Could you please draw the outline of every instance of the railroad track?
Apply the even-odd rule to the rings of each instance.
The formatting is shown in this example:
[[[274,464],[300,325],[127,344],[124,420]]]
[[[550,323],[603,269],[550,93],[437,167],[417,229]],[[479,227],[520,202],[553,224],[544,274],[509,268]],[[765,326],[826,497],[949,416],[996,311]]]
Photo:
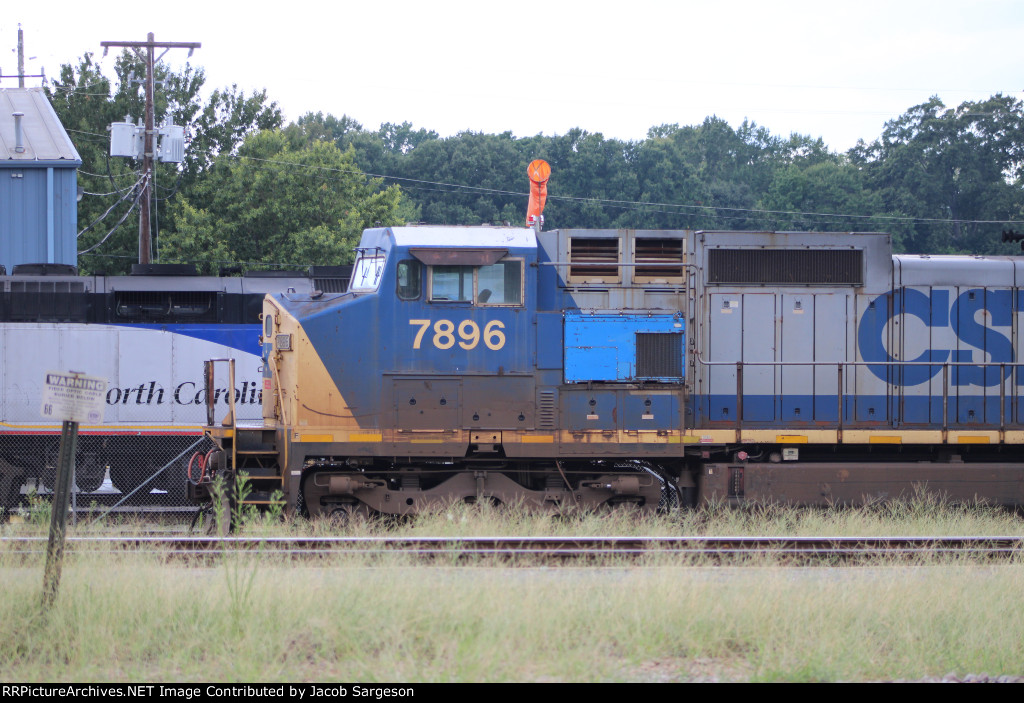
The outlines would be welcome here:
[[[1006,560],[1024,557],[1024,538],[1003,536],[917,537],[473,537],[229,537],[147,535],[143,536],[87,536],[67,538],[67,549],[72,553],[124,551],[164,555],[170,559],[192,558],[209,559],[231,553],[255,553],[299,559],[320,559],[335,556],[370,556],[405,555],[424,559],[466,562],[480,559],[580,562],[618,558],[633,560],[646,558],[673,557],[722,563],[768,558],[800,563],[844,563],[885,559],[962,558]],[[46,537],[0,537],[0,554],[27,555],[46,553]]]

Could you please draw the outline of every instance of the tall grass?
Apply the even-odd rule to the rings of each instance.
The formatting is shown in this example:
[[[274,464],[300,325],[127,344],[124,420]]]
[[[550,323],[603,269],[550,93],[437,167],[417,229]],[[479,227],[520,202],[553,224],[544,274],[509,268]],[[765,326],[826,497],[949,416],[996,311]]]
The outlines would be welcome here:
[[[26,557],[0,551],[0,679],[7,681],[113,680],[578,681],[773,680],[887,680],[960,673],[1024,674],[1023,563],[996,566],[950,558],[842,569],[783,569],[762,558],[728,569],[657,553],[641,565],[606,559],[595,568],[516,568],[484,560],[469,562],[474,568],[424,566],[409,555],[364,553],[298,563],[256,555],[229,555],[211,567],[180,566],[163,555],[71,551],[65,564],[60,594],[53,609],[41,611],[42,555]],[[516,508],[458,505],[411,519],[355,521],[343,534],[415,536],[647,535],[883,536],[888,535],[1021,535],[1019,515],[983,505],[959,506],[921,494],[908,501],[879,504],[856,510],[710,506],[668,515],[643,516],[627,511],[542,517]],[[328,521],[283,520],[246,514],[241,534],[340,534]],[[31,522],[0,527],[3,533],[44,532]],[[71,534],[110,530],[81,523]],[[118,531],[146,528],[141,523],[116,525]]]
[[[868,536],[1018,535],[1024,531],[1024,523],[1018,513],[981,503],[964,505],[951,502],[922,491],[909,499],[876,503],[861,508],[796,508],[779,505],[752,505],[736,508],[718,504],[664,514],[642,514],[626,509],[553,515],[538,514],[519,507],[456,503],[440,510],[406,518],[354,519],[342,528],[327,519],[282,518],[279,510],[260,514],[250,507],[235,512],[235,523],[241,523],[240,533],[259,536],[298,534],[328,535],[463,536],[555,536],[566,535],[633,536]],[[84,520],[68,530],[72,534],[80,534],[176,529],[166,524],[156,525],[144,517],[115,517],[99,524]],[[45,532],[48,520],[49,505],[38,505],[18,524],[0,525],[0,534],[25,534]],[[188,519],[176,526],[177,530],[186,530]],[[46,522],[35,514],[47,516]]]
[[[627,536],[867,536],[1015,535],[1024,532],[1024,522],[1014,512],[981,503],[968,505],[952,503],[928,493],[921,493],[907,500],[886,502],[859,508],[796,508],[778,505],[756,505],[734,508],[719,504],[665,514],[641,514],[627,510],[572,513],[564,515],[540,515],[512,506],[454,504],[445,509],[405,519],[375,520],[357,520],[340,530],[328,520],[279,522],[255,521],[248,526],[249,532],[272,533],[278,530],[319,534],[469,536],[559,536],[564,535]]]
[[[1024,610],[1018,606],[1024,587],[1024,564],[989,567],[954,561],[923,567],[882,566],[854,569],[785,569],[769,565],[726,569],[672,566],[584,569],[475,568],[367,566],[367,562],[283,564],[239,554],[209,568],[169,566],[159,557],[119,553],[70,555],[55,607],[40,611],[41,566],[0,557],[0,679],[7,681],[112,680],[251,681],[625,681],[719,679],[756,680],[886,680],[959,673],[1024,674]]]

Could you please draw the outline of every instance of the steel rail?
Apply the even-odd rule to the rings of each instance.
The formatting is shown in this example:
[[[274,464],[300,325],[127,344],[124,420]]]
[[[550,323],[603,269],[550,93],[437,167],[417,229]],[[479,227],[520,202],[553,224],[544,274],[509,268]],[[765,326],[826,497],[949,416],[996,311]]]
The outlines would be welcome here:
[[[1004,536],[832,537],[420,537],[227,537],[149,535],[145,536],[87,536],[67,538],[67,549],[78,554],[108,550],[160,554],[169,557],[213,557],[236,553],[311,559],[338,556],[410,556],[426,558],[444,557],[464,561],[473,558],[515,559],[584,560],[600,557],[648,558],[675,556],[718,560],[769,557],[800,561],[865,561],[893,557],[936,557],[941,556],[1010,559],[1024,557],[1024,537]],[[28,556],[45,553],[45,537],[4,537],[0,539],[0,554]]]

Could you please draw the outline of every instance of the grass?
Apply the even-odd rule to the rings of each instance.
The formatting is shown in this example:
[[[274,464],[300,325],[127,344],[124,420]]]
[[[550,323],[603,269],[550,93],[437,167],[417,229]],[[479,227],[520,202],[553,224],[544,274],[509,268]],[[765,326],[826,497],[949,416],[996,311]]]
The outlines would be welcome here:
[[[639,515],[626,510],[611,512],[592,512],[559,516],[534,514],[515,508],[460,504],[405,520],[357,521],[344,529],[344,534],[360,535],[431,536],[558,536],[562,535],[627,536],[889,536],[1000,535],[1020,534],[1024,525],[1018,515],[1010,511],[980,503],[973,505],[953,504],[926,492],[906,501],[881,503],[857,509],[844,508],[800,509],[775,505],[736,508],[714,505],[669,514]],[[281,522],[256,519],[245,526],[242,533],[261,534],[301,533],[340,534],[328,519],[311,522],[299,520]]]
[[[152,554],[98,551],[69,553],[55,607],[40,609],[43,558],[0,553],[0,679],[5,681],[118,680],[208,681],[679,681],[694,680],[815,681],[914,679],[951,673],[1024,674],[1024,611],[1018,605],[1024,589],[1024,562],[988,564],[949,558],[851,568],[784,568],[763,559],[725,569],[662,555],[641,566],[608,560],[591,567],[523,568],[476,561],[472,567],[424,566],[401,554],[383,558],[358,555],[297,563],[244,554],[230,555],[211,567],[189,567]],[[668,516],[639,517],[627,512],[554,518],[515,510],[459,505],[411,520],[356,522],[346,534],[459,537],[474,535],[1010,535],[1022,533],[1018,515],[981,505],[962,507],[921,495],[912,500],[854,510],[797,510],[774,506],[734,510],[715,506]],[[328,522],[280,521],[248,516],[242,534],[337,533]],[[4,526],[6,532],[40,529],[30,524]]]
[[[1024,565],[985,567],[958,562],[939,566],[795,570],[769,566],[723,570],[703,567],[552,569],[297,566],[259,562],[240,555],[212,568],[168,567],[149,556],[114,554],[73,556],[65,568],[60,597],[51,611],[39,611],[40,568],[0,567],[0,677],[7,681],[111,680],[242,681],[619,681],[686,680],[708,676],[730,679],[820,681],[897,679],[960,673],[1020,674],[1024,658],[1024,614],[1018,606],[1024,583]]]
[[[735,509],[720,504],[666,514],[646,515],[624,510],[609,512],[585,512],[558,516],[537,514],[512,506],[453,504],[445,509],[405,519],[356,519],[341,529],[328,520],[283,519],[279,510],[261,514],[251,506],[235,511],[235,520],[242,523],[240,534],[261,536],[282,535],[373,535],[458,537],[471,536],[556,536],[565,535],[628,536],[875,536],[1020,535],[1024,525],[1019,514],[979,502],[971,505],[952,503],[923,490],[907,500],[881,502],[858,508],[795,508],[779,505],[751,505]],[[69,534],[109,533],[167,529],[167,525],[153,525],[144,517],[117,516],[95,525],[91,519],[82,519],[76,527],[69,524]],[[0,524],[0,535],[45,533],[49,524],[49,502],[37,499],[24,511],[19,524]],[[186,529],[189,519],[176,528]]]

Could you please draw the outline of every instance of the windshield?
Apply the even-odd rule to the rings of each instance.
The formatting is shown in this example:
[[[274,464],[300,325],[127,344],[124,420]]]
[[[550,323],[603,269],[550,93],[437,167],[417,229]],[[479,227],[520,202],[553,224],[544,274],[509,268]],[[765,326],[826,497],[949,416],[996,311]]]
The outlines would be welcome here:
[[[385,262],[385,254],[379,250],[360,251],[354,265],[349,290],[359,292],[371,292],[377,290],[384,270]]]

